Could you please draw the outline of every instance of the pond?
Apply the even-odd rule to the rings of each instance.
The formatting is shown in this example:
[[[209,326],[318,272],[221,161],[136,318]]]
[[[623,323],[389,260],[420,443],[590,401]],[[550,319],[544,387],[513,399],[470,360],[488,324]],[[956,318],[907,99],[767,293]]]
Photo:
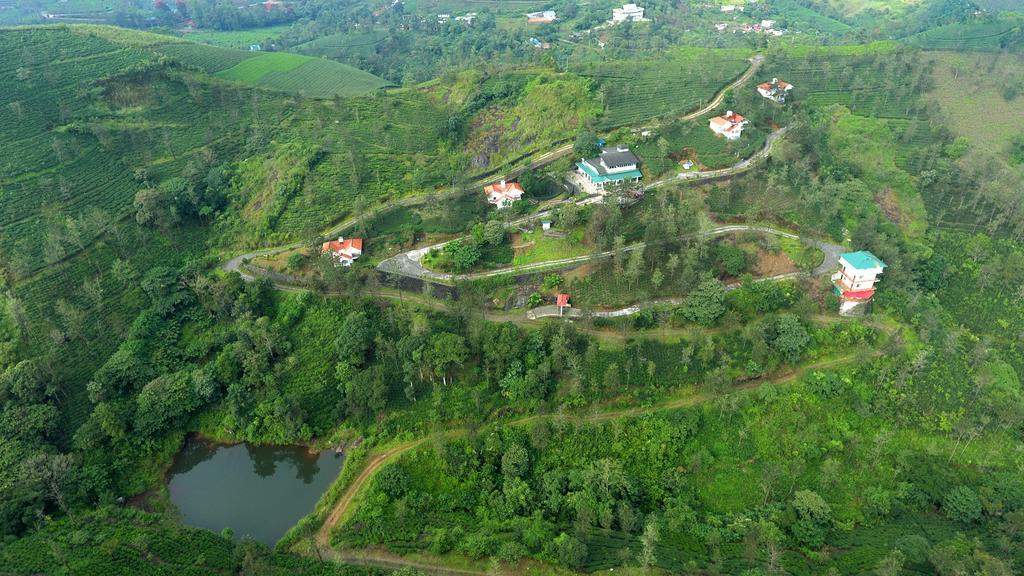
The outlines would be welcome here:
[[[344,458],[331,450],[316,454],[301,446],[256,446],[247,444],[223,445],[190,438],[171,466],[168,476],[170,499],[180,513],[183,523],[219,532],[226,527],[233,529],[236,539],[247,535],[272,547],[298,520],[312,511],[317,500],[336,478]]]

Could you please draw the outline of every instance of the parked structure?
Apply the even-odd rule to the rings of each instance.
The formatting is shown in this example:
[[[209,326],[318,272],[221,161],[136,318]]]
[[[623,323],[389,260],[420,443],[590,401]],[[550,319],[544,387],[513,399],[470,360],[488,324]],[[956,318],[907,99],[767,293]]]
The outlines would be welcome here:
[[[489,185],[484,188],[489,203],[494,205],[499,209],[507,208],[522,197],[524,191],[521,185],[516,182],[508,182],[502,180],[498,183]]]
[[[869,251],[860,251],[841,254],[839,258],[840,270],[832,276],[834,290],[840,299],[839,314],[845,316],[860,316],[864,315],[875,292],[875,284],[879,276],[886,267],[885,263]]]
[[[743,129],[748,122],[744,117],[730,110],[724,115],[711,118],[709,122],[710,129],[717,134],[721,135],[730,140],[734,140],[739,138]]]
[[[624,22],[628,20],[636,22],[645,21],[644,14],[644,9],[633,3],[627,3],[621,8],[613,8],[612,23],[617,23]]]
[[[363,244],[363,240],[358,238],[349,239],[340,236],[337,240],[324,242],[321,249],[321,254],[329,254],[335,260],[337,265],[346,266],[351,266],[352,262],[360,257],[362,253]]]
[[[637,182],[641,179],[642,175],[638,168],[638,159],[627,147],[619,147],[610,151],[603,151],[597,158],[583,159],[576,163],[578,172],[591,189],[591,193],[604,193],[608,185],[612,185],[631,182]]]
[[[777,78],[773,78],[771,82],[766,82],[758,85],[757,90],[762,96],[781,104],[785,102],[788,93],[794,86]]]

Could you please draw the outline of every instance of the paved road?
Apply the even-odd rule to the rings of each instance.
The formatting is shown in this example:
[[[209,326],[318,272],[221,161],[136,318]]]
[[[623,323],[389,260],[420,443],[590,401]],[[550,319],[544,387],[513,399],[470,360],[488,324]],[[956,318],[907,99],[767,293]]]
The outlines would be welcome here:
[[[353,227],[362,219],[369,219],[383,212],[399,207],[409,207],[442,200],[448,197],[458,195],[458,191],[453,191],[400,198],[387,202],[360,215],[351,217],[324,231],[323,238],[332,238]],[[718,107],[722,102],[727,92],[748,81],[760,67],[764,60],[764,56],[756,55],[750,60],[751,65],[737,80],[720,90],[706,106],[680,117],[681,120],[690,120],[704,115]],[[300,241],[286,245],[263,249],[235,256],[223,263],[221,267],[224,271],[237,272],[247,281],[252,281],[253,277],[241,269],[241,262],[260,256],[278,253],[301,246]],[[528,165],[530,169],[540,168],[570,153],[573,148],[573,144],[566,144],[534,158]],[[708,178],[721,176],[730,171],[737,173],[749,168],[753,157],[730,168],[717,171],[687,173],[686,177],[681,173],[678,178],[694,179],[704,177]],[[767,143],[760,157],[767,155],[773,142],[785,132],[785,127],[769,136]],[[511,180],[523,171],[523,167],[511,171],[503,177]],[[475,179],[472,183],[497,180],[492,177]],[[652,188],[671,180],[666,180],[650,184],[647,188]],[[538,214],[533,217],[542,217]]]
[[[422,258],[432,250],[439,249],[452,240],[447,241],[398,254],[380,262],[377,268],[383,272],[409,277],[448,283],[456,281],[480,279],[508,274],[524,274],[549,269],[556,269],[598,258],[609,256],[611,252],[582,256],[475,273],[453,274],[433,271],[423,267]],[[686,173],[647,184],[643,190],[651,190],[671,182],[694,182],[742,173],[750,169],[770,154],[774,145],[787,131],[787,126],[770,133],[763,148],[751,157],[743,160],[731,167],[719,170]],[[527,222],[551,216],[551,210],[547,210],[508,223],[508,227],[514,227]],[[590,196],[577,202],[578,206],[603,201],[603,196]],[[643,245],[627,246],[627,250],[635,249]],[[721,233],[717,227],[710,234]],[[721,227],[725,231],[732,231],[727,227]]]
[[[813,276],[828,274],[838,268],[839,255],[846,250],[842,246],[814,239],[806,239],[794,234],[767,227],[740,225],[732,225],[714,228],[698,235],[705,237],[742,232],[757,232],[806,241],[823,252],[824,257],[822,262],[808,273]],[[587,311],[577,308],[567,308],[560,313],[556,306],[543,306],[527,311],[527,317],[532,320],[541,318],[562,316],[579,317],[588,314],[592,317],[611,318],[627,316],[638,313],[643,309],[659,305],[680,305],[684,300],[675,298],[652,300],[618,309],[605,311]],[[791,272],[757,279],[756,281],[775,281],[800,277],[808,272]],[[643,248],[646,244],[640,243],[626,247],[625,250],[633,250]],[[732,290],[740,287],[739,283],[726,284],[726,290]],[[610,256],[613,252],[606,252],[589,258]]]

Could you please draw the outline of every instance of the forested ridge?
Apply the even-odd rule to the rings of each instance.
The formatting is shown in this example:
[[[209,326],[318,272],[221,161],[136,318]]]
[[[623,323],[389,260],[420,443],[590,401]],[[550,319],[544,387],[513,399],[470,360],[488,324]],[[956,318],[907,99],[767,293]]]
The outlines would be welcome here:
[[[961,39],[1006,17],[975,21],[968,3],[936,2],[879,15],[814,0],[784,8],[794,23],[824,18],[873,33],[817,32],[812,42],[759,45],[756,53],[735,40],[722,49],[684,47],[675,6],[650,4],[655,20],[608,31],[613,45],[603,56],[550,61],[514,44],[516,32],[485,11],[466,31],[412,6],[380,12],[310,3],[289,15],[226,10],[219,3],[188,3],[192,18],[229,30],[298,20],[281,45],[300,45],[317,21],[346,30],[351,22],[396,27],[387,50],[340,58],[406,87],[324,97],[214,75],[249,58],[113,27],[52,26],[0,29],[0,67],[10,86],[0,97],[0,438],[0,574],[383,574],[402,567],[468,573],[592,573],[973,575],[1015,574],[1024,566],[1024,482],[1019,455],[1024,442],[1024,317],[1020,121],[980,138],[955,112],[977,100],[1016,106],[1019,53],[993,45],[1000,77],[953,96],[948,83],[989,73],[964,68],[972,53],[924,50],[952,25]],[[272,549],[248,539],[183,526],[165,485],[170,464],[190,435],[221,443],[294,444],[347,453],[342,474],[316,507]],[[827,276],[816,276],[823,242],[871,252],[887,263],[869,316],[844,319]],[[636,151],[648,191],[614,189],[608,202],[578,202],[562,185],[577,160],[599,152],[598,138]],[[476,272],[604,253],[580,265],[444,285],[377,271],[385,258],[445,242],[422,257],[425,267],[447,272]],[[502,212],[485,203],[480,187],[513,171],[525,197]],[[366,250],[349,269],[321,254],[322,240],[361,237]],[[738,142],[713,137],[707,117],[739,109],[750,123]],[[604,21],[595,7],[556,2],[568,25],[581,34]],[[784,78],[797,86],[785,106],[765,99],[752,88],[763,78]],[[763,160],[726,177],[699,177],[752,158],[775,132],[783,134]],[[689,117],[750,66],[755,72],[706,116]],[[729,223],[771,226],[793,237],[746,231],[711,237],[699,232]],[[570,293],[574,319],[526,316]],[[511,53],[510,60],[479,68],[455,65],[462,53],[467,63]],[[429,32],[433,43],[416,50],[393,43]],[[631,305],[636,313],[615,318],[593,314]],[[916,40],[869,43],[883,32]],[[246,250],[252,253],[234,269],[223,264]],[[688,6],[694,18],[718,18]]]

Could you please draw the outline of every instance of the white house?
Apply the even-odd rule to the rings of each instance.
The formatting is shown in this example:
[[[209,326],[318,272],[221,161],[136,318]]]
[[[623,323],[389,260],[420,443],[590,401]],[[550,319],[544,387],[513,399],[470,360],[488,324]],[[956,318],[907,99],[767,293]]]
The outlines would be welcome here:
[[[610,151],[603,151],[597,158],[583,159],[576,163],[577,171],[593,193],[603,193],[608,185],[630,182],[637,182],[641,179],[642,175],[638,168],[638,159],[627,147],[619,147]]]
[[[777,78],[773,78],[771,82],[766,82],[758,85],[757,90],[760,95],[781,104],[785,102],[788,93],[794,86]]]
[[[612,23],[618,23],[630,20],[636,22],[645,21],[644,14],[644,9],[633,3],[627,3],[621,8],[613,8]]]
[[[839,271],[832,275],[832,280],[835,294],[840,297],[840,314],[846,316],[856,316],[863,315],[875,292],[875,284],[887,265],[871,252],[867,251],[860,251],[840,254],[839,261]]]
[[[709,122],[709,126],[712,131],[730,140],[734,140],[739,138],[743,129],[748,122],[744,117],[730,110],[724,115],[711,118]]]
[[[765,19],[767,20],[762,20],[760,24],[763,29],[770,30],[773,28],[776,21],[769,19]]]
[[[499,209],[507,208],[522,197],[524,191],[521,185],[516,182],[511,182],[507,183],[504,179],[498,183],[489,185],[484,188],[489,203],[494,205]]]
[[[351,266],[352,262],[362,254],[363,243],[363,239],[347,239],[340,237],[335,241],[329,241],[322,244],[321,254],[328,254],[336,261],[338,265],[346,266]]]
[[[551,10],[547,10],[545,11],[526,13],[528,24],[541,24],[553,22],[557,20],[556,12]]]

